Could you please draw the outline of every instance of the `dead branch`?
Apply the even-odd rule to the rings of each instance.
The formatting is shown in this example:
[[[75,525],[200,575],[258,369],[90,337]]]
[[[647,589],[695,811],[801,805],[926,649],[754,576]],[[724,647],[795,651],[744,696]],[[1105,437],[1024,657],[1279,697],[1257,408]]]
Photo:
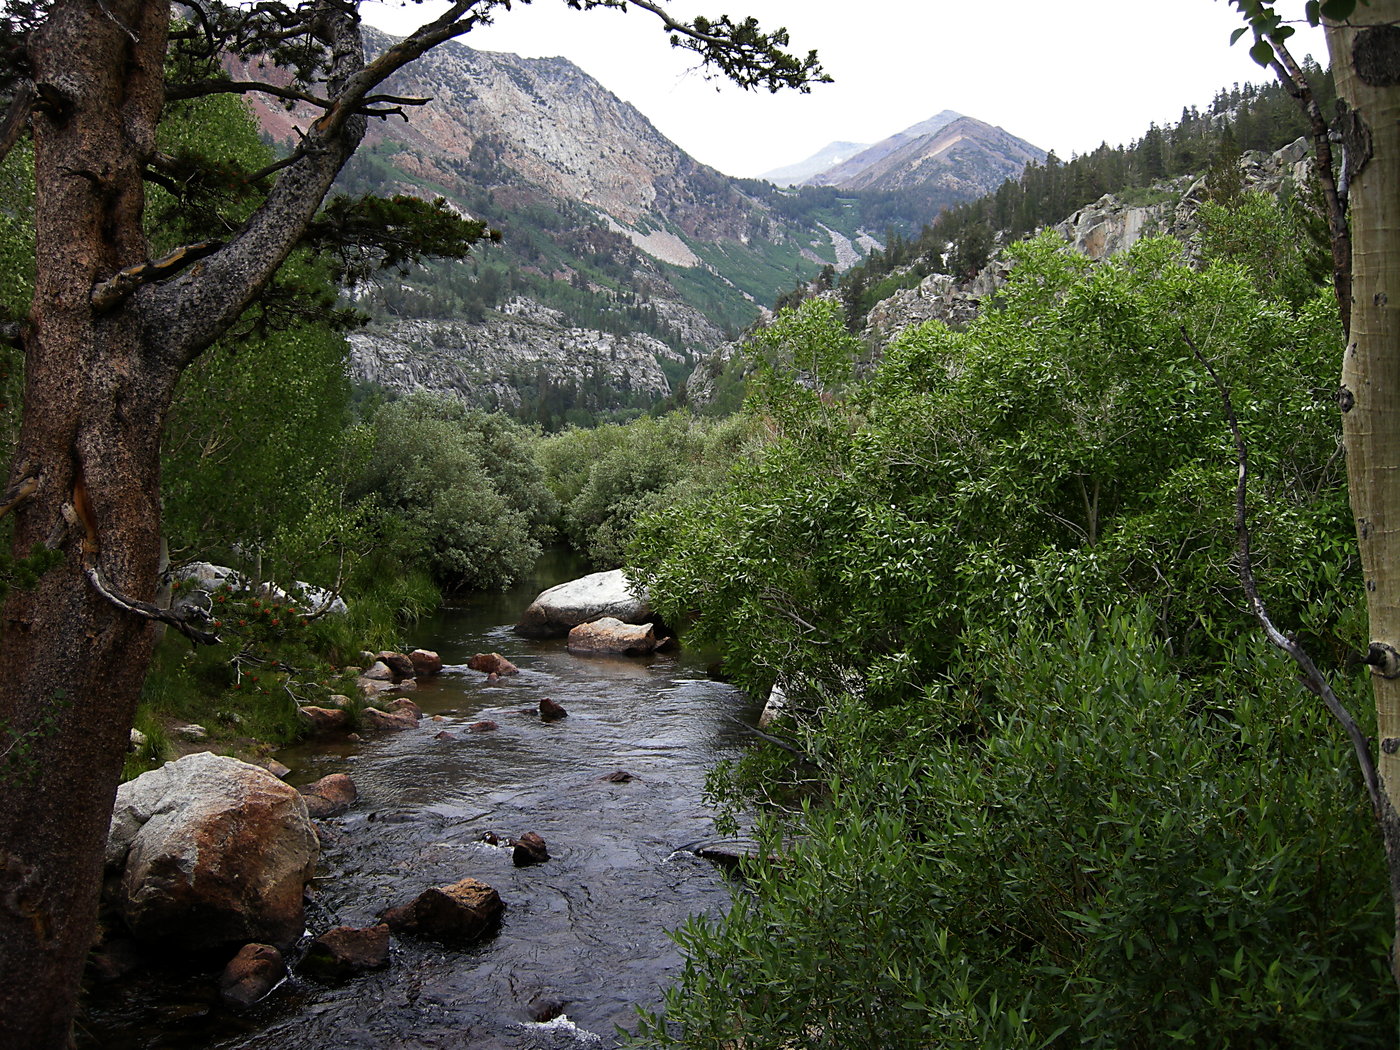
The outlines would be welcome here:
[[[223,247],[223,241],[205,241],[180,247],[160,259],[129,266],[94,287],[90,300],[95,310],[102,311],[114,307],[133,293],[142,285],[167,278]]]
[[[1209,374],[1218,390],[1235,444],[1237,468],[1235,516],[1239,576],[1251,610],[1271,643],[1294,660],[1310,690],[1322,698],[1329,711],[1342,726],[1351,742],[1378,822],[1385,828],[1387,807],[1369,741],[1349,711],[1336,696],[1327,679],[1296,640],[1281,632],[1272,622],[1259,594],[1252,568],[1250,535],[1247,516],[1248,451],[1227,387],[1183,327],[1180,332],[1187,345]]]

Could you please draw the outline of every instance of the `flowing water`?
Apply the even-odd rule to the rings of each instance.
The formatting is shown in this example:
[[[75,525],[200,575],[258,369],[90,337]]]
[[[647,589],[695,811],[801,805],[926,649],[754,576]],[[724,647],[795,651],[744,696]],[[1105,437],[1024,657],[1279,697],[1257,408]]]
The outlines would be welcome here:
[[[701,801],[705,772],[719,759],[736,755],[757,712],[740,692],[707,678],[699,660],[683,652],[643,658],[574,657],[561,641],[521,640],[509,628],[538,590],[584,571],[561,555],[551,555],[517,589],[456,604],[413,629],[414,643],[438,651],[449,669],[413,695],[426,715],[419,729],[353,743],[304,745],[280,755],[299,783],[341,770],[353,777],[361,799],[345,816],[325,822],[321,871],[308,923],[314,933],[336,924],[367,926],[385,907],[406,902],[426,888],[472,876],[496,887],[507,906],[500,932],[478,945],[460,950],[396,937],[390,967],[334,986],[294,977],[250,1011],[224,1007],[213,990],[217,973],[153,974],[93,988],[83,1023],[87,1041],[106,1050],[213,1047],[277,1050],[361,1048],[548,1048],[616,1045],[616,1027],[632,1027],[636,1004],[655,1007],[681,966],[680,954],[665,933],[696,913],[718,913],[729,900],[723,875],[683,847],[713,837],[712,814]],[[551,859],[537,866],[514,868],[510,851],[481,841],[487,831],[511,839],[531,830],[545,838]],[[507,655],[522,672],[493,683],[463,667],[473,652]],[[569,717],[545,724],[534,710],[543,695],[563,705]],[[466,732],[479,719],[499,723],[495,732]],[[633,775],[627,783],[601,779],[619,770]]]

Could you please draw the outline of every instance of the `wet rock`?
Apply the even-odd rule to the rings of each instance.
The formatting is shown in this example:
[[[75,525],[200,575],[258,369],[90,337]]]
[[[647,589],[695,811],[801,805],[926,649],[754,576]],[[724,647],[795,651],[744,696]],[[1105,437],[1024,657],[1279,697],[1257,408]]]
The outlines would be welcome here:
[[[598,779],[602,781],[614,783],[627,783],[635,779],[633,775],[625,771],[619,770],[614,772],[602,775]]]
[[[359,677],[375,681],[390,682],[395,681],[395,675],[393,669],[383,661],[376,659]]]
[[[386,708],[390,713],[411,715],[415,720],[421,720],[423,713],[421,707],[409,698],[401,697],[387,703]]]
[[[527,1011],[528,1019],[536,1023],[547,1023],[563,1015],[569,1004],[567,1001],[551,999],[540,999],[530,1004]]]
[[[459,943],[476,940],[495,930],[505,907],[496,891],[488,885],[472,878],[465,878],[452,885],[428,889],[407,905],[390,909],[384,913],[383,920],[393,931],[413,934],[440,942]]]
[[[313,783],[300,788],[310,816],[315,819],[323,819],[344,814],[358,798],[357,789],[349,776],[343,773],[329,774]]]
[[[490,720],[482,720],[471,724],[467,726],[467,731],[474,733],[490,732],[499,729],[498,723]]]
[[[416,677],[430,677],[438,674],[442,671],[443,663],[437,652],[423,649],[415,649],[408,654],[413,667],[413,672]]]
[[[493,846],[498,846],[500,842],[499,836],[493,832],[488,831],[481,834],[481,841]]]
[[[418,719],[408,712],[394,713],[382,711],[376,708],[368,707],[360,713],[360,725],[365,731],[384,732],[401,731],[418,727]]]
[[[291,773],[291,768],[282,763],[272,759],[267,759],[262,763],[263,767],[280,779],[285,779],[285,777]]]
[[[470,669],[500,676],[512,675],[519,673],[518,667],[498,653],[486,654],[478,653],[471,657],[467,665]]]
[[[265,997],[287,974],[287,967],[281,952],[275,946],[253,943],[245,946],[224,969],[219,982],[220,994],[225,1001],[238,1005],[247,1006]]]
[[[459,739],[455,735],[445,730],[435,734],[434,739],[446,741],[455,740]]]
[[[567,648],[569,652],[583,654],[609,654],[646,655],[655,651],[659,643],[654,626],[650,624],[628,624],[611,616],[573,627],[568,634]]]
[[[385,967],[389,963],[390,928],[387,924],[382,923],[368,928],[336,927],[325,932],[312,942],[299,966],[300,970],[313,976],[328,980],[341,980],[358,973]]]
[[[313,733],[322,733],[348,730],[351,724],[349,711],[338,708],[325,708],[313,706],[303,706],[298,709],[300,717],[310,724]]]
[[[560,705],[548,697],[539,700],[538,709],[540,717],[547,722],[557,721],[567,716],[567,711]]]
[[[486,680],[493,683],[500,681],[500,675],[494,672],[490,672],[492,673],[488,673]]]
[[[395,684],[389,681],[372,679],[360,677],[356,681],[357,688],[363,698],[372,701],[382,694],[395,691]]]
[[[650,619],[651,613],[644,590],[631,586],[622,569],[596,573],[548,589],[540,594],[527,609],[514,629],[517,633],[530,637],[561,637],[577,625],[604,617],[612,617],[627,623],[642,623]]]
[[[413,677],[415,673],[414,663],[409,655],[392,651],[381,651],[375,654],[376,662],[382,663],[388,667],[392,673],[395,681]]]
[[[527,832],[514,842],[512,857],[514,866],[521,867],[541,863],[549,859],[549,855],[545,841],[541,836],[534,832]]]
[[[281,945],[293,943],[303,928],[303,887],[313,874],[320,847],[301,794],[260,767],[203,751],[169,763],[120,786],[110,826],[105,862],[111,875],[109,901],[137,939],[179,949],[200,950],[256,941]]]

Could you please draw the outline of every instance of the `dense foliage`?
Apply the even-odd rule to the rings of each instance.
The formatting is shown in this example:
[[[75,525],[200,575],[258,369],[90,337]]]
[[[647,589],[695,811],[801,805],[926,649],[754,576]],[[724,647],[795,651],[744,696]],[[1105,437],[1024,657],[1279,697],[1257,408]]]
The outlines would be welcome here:
[[[1397,997],[1387,969],[1388,903],[1383,857],[1344,738],[1269,650],[1244,609],[1234,565],[1233,497],[1236,467],[1219,395],[1194,346],[1227,382],[1251,449],[1250,519],[1261,586],[1276,620],[1297,631],[1355,702],[1367,689],[1350,654],[1364,646],[1355,610],[1359,589],[1332,398],[1340,337],[1301,209],[1250,197],[1205,210],[1197,264],[1171,239],[1146,240],[1113,261],[1093,265],[1047,234],[1015,247],[1011,282],[960,332],[934,322],[906,332],[868,374],[834,304],[816,301],[778,318],[752,355],[767,360],[746,406],[766,437],[715,491],[643,518],[632,559],[662,614],[721,647],[729,673],[755,692],[785,685],[787,750],[768,749],[716,775],[714,789],[736,820],[758,808],[763,845],[727,918],[695,921],[677,933],[689,963],[664,1015],[642,1018],[640,1041],[705,1047],[1380,1046],[1394,1042]]]

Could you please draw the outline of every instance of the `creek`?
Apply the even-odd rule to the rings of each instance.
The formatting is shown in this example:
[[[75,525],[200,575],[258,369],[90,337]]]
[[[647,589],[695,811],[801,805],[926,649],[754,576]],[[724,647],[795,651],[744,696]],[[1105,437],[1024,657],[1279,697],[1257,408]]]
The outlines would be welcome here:
[[[396,937],[390,967],[334,986],[294,976],[255,1008],[239,1011],[222,1005],[216,993],[217,968],[150,971],[88,989],[80,1043],[110,1050],[417,1048],[554,1048],[615,1046],[617,1027],[632,1028],[636,1005],[656,1007],[683,963],[667,932],[695,913],[719,914],[730,899],[724,875],[683,847],[713,838],[712,813],[701,800],[706,773],[718,760],[739,754],[758,711],[740,691],[708,678],[700,658],[683,651],[643,658],[584,658],[568,654],[563,641],[522,640],[509,628],[539,590],[587,571],[562,553],[549,553],[517,588],[452,604],[411,630],[413,644],[439,651],[448,669],[412,694],[425,716],[419,729],[352,742],[304,744],[279,755],[299,784],[339,770],[351,774],[361,798],[345,816],[324,822],[323,851],[308,927],[318,933],[332,925],[371,926],[379,912],[426,889],[471,876],[496,887],[507,906],[499,933],[465,950]],[[510,851],[481,841],[487,831],[512,839],[532,830],[545,838],[551,858],[543,864],[515,869]],[[522,672],[493,683],[463,666],[473,653],[505,654]],[[543,695],[563,705],[569,717],[545,724],[534,710]],[[467,732],[466,726],[482,719],[499,723],[493,732]],[[620,770],[634,777],[625,783],[601,779]]]

